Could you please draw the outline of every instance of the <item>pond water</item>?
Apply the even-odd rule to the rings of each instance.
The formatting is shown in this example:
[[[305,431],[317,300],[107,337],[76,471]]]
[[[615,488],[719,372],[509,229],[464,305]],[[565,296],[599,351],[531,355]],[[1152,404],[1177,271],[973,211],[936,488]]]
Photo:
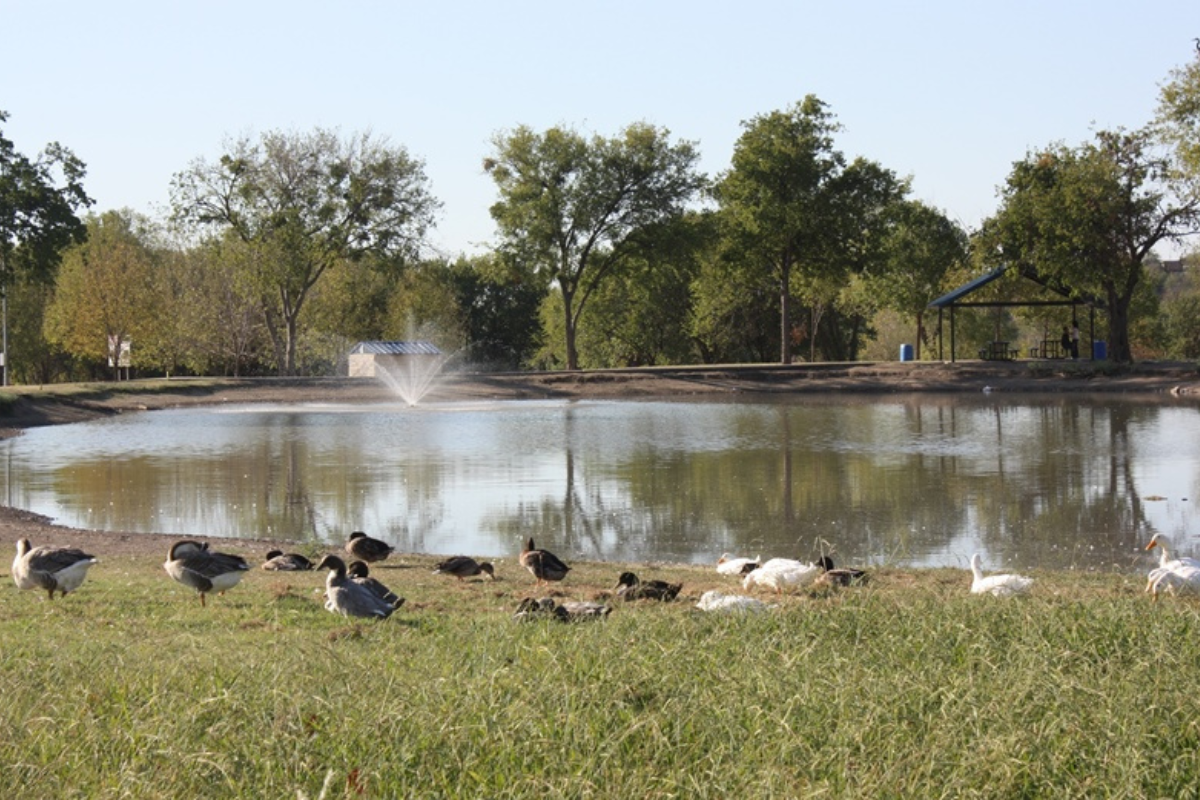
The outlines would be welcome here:
[[[436,404],[244,406],[158,411],[35,430],[1,444],[4,503],[50,516],[61,524],[106,530],[265,538],[340,544],[351,530],[363,530],[409,552],[512,557],[528,535],[565,558],[709,563],[722,553],[809,558],[831,550],[846,565],[966,566],[972,552],[982,552],[986,568],[1060,568],[1141,570],[1153,560],[1140,549],[1154,532],[1168,533],[1182,551],[1196,551],[1193,499],[1200,498],[1200,411],[1194,406],[1107,398],[996,396],[838,396],[777,401],[526,401]]]

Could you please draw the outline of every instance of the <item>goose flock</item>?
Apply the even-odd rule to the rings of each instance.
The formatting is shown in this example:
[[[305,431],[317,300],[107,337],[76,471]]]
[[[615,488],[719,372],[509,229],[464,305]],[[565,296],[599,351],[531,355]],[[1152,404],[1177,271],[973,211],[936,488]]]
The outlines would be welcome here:
[[[301,554],[270,550],[260,568],[271,572],[327,571],[324,597],[326,610],[346,617],[386,619],[403,606],[406,601],[370,574],[368,564],[386,560],[395,550],[385,542],[355,530],[346,542],[343,550],[354,559],[348,563],[339,555],[327,554],[316,564]],[[860,569],[835,567],[829,555],[810,563],[788,558],[735,557],[726,552],[716,562],[716,573],[740,580],[744,593],[760,589],[780,596],[811,588],[860,586],[868,583],[868,574]],[[50,600],[77,590],[99,558],[74,547],[33,546],[27,537],[17,540],[11,575],[19,590],[45,590]],[[191,540],[174,541],[162,567],[172,579],[196,592],[203,608],[210,593],[221,595],[236,586],[251,569],[244,556],[212,550],[208,543]],[[1144,550],[1159,549],[1159,565],[1149,572],[1145,591],[1156,601],[1160,594],[1200,594],[1200,559],[1177,556],[1169,537],[1156,533]],[[546,597],[523,599],[513,617],[520,620],[553,619],[572,622],[606,617],[613,607],[593,601],[559,601]],[[970,594],[1006,598],[1029,594],[1034,584],[1031,577],[1010,573],[985,575],[978,552],[970,558]],[[673,602],[684,588],[658,579],[642,580],[635,573],[622,571],[613,590],[617,600]],[[518,556],[518,563],[534,577],[536,589],[565,579],[572,568],[529,538]],[[774,607],[751,595],[711,590],[704,592],[694,606],[703,611],[756,611]],[[497,581],[494,565],[466,556],[454,556],[437,563],[433,573],[452,576],[458,581],[480,576]]]

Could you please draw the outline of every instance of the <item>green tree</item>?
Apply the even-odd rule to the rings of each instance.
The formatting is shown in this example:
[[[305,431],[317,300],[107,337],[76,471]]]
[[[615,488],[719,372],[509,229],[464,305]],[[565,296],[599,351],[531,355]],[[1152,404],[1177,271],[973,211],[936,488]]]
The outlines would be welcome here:
[[[0,132],[0,293],[7,294],[7,288],[18,278],[28,281],[48,281],[52,279],[63,248],[86,237],[86,228],[75,212],[92,204],[81,185],[87,168],[71,151],[57,143],[50,143],[37,158],[31,159],[16,151],[15,144]],[[3,383],[8,384],[8,363],[3,366]],[[0,123],[7,122],[8,114],[0,109]],[[5,362],[11,361],[5,351]]]
[[[604,280],[641,247],[639,238],[647,228],[681,215],[686,205],[704,185],[704,177],[694,170],[699,154],[692,142],[670,143],[668,131],[636,122],[611,139],[596,136],[589,140],[573,131],[555,127],[539,134],[524,126],[493,138],[494,154],[483,163],[497,185],[501,199],[490,208],[502,239],[501,253],[527,266],[560,294],[567,369],[579,368],[576,336],[587,302]]]
[[[936,209],[918,201],[906,200],[892,204],[887,213],[887,224],[882,246],[884,255],[881,271],[869,273],[868,283],[874,294],[881,299],[881,305],[914,319],[916,324],[917,359],[921,356],[921,345],[929,341],[924,324],[924,315],[928,304],[942,294],[947,275],[964,264],[969,241],[963,229]]]
[[[64,254],[52,300],[47,310],[45,321],[47,339],[76,356],[97,361],[111,359],[115,374],[119,366],[114,356],[120,353],[122,346],[132,344],[152,352],[159,346],[163,328],[159,316],[164,310],[157,284],[156,255],[147,244],[146,221],[127,211],[113,212],[87,218],[88,235],[86,241],[71,247]]]
[[[1073,149],[1058,144],[1016,163],[1003,188],[1001,210],[984,224],[980,238],[991,261],[1018,267],[1022,273],[1055,286],[1073,298],[1099,298],[1107,312],[1109,356],[1117,362],[1131,362],[1130,315],[1139,285],[1145,277],[1144,263],[1155,245],[1193,233],[1200,222],[1200,199],[1174,196],[1163,183],[1169,172],[1169,162],[1154,153],[1148,131],[1098,133],[1094,141]]]
[[[1156,119],[1157,130],[1164,140],[1174,146],[1180,168],[1179,174],[1195,183],[1200,182],[1200,47],[1191,62],[1183,67],[1172,70],[1169,81],[1161,87]]]
[[[833,148],[833,135],[841,129],[825,104],[811,94],[790,109],[761,115],[743,123],[744,130],[735,147],[730,169],[719,180],[715,192],[725,221],[724,234],[728,248],[771,274],[779,304],[779,350],[781,363],[790,363],[794,344],[802,337],[816,338],[818,324],[833,298],[829,288],[847,284],[849,272],[864,268],[866,259],[872,255],[882,211],[891,202],[902,197],[907,188],[894,174],[865,159],[857,159],[848,165],[843,154]],[[812,301],[809,320],[798,332],[791,305],[795,291],[807,291]],[[829,345],[840,352],[851,342],[830,340]]]
[[[248,247],[264,318],[274,346],[280,375],[295,373],[300,320],[307,298],[324,275],[339,262],[367,257],[409,259],[417,256],[438,205],[428,190],[423,164],[399,149],[364,134],[342,140],[335,133],[319,129],[307,135],[277,132],[266,133],[257,144],[246,138],[233,142],[215,165],[199,160],[172,181],[172,202],[177,220],[234,232]]]

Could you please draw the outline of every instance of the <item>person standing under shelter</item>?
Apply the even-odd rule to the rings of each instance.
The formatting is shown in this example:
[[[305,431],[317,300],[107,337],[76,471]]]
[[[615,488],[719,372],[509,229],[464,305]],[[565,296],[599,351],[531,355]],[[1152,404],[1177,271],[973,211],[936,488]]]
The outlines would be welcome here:
[[[1062,353],[1061,357],[1069,357],[1071,353],[1071,335],[1068,326],[1064,325],[1060,341],[1061,349]]]
[[[1071,336],[1070,340],[1071,348],[1071,359],[1079,359],[1080,330],[1078,326],[1077,321],[1073,321],[1071,329]]]

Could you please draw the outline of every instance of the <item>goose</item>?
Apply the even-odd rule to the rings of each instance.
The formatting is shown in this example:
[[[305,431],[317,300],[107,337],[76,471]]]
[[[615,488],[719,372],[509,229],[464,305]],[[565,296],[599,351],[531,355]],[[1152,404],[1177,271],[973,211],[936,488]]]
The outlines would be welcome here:
[[[832,559],[828,556],[823,556],[817,560],[817,564],[822,570],[822,574],[816,579],[816,583],[834,586],[843,586],[860,585],[867,582],[867,575],[863,570],[852,568],[835,568]]]
[[[273,571],[307,571],[315,569],[313,562],[299,553],[285,553],[279,550],[271,550],[265,556],[266,560],[261,566],[262,570]]]
[[[223,595],[226,590],[236,585],[250,568],[245,559],[237,555],[209,551],[207,544],[182,539],[172,544],[164,569],[176,581],[199,592],[202,608],[207,593],[215,591]]]
[[[646,599],[665,601],[674,600],[682,588],[682,584],[671,584],[661,580],[641,581],[636,574],[629,572],[623,572],[619,577],[616,587],[617,595],[627,601]]]
[[[1033,579],[1015,574],[997,574],[985,577],[982,572],[980,555],[976,552],[971,559],[971,568],[973,576],[973,580],[970,591],[973,594],[990,594],[997,597],[1007,597],[1025,594],[1030,590],[1033,584]]]
[[[738,612],[761,611],[769,608],[766,604],[755,598],[743,595],[728,595],[716,590],[710,590],[703,593],[696,605],[700,610],[708,612]]]
[[[39,588],[48,591],[49,600],[53,600],[56,590],[63,596],[79,587],[85,578],[89,568],[99,562],[96,557],[76,548],[46,546],[32,547],[29,539],[23,538],[16,543],[16,555],[13,562],[11,574],[17,587],[22,590]]]
[[[326,581],[326,609],[346,617],[385,619],[394,612],[399,605],[386,602],[365,586],[358,583],[347,575],[347,568],[345,562],[337,556],[327,555],[317,564],[317,569],[329,569]]]
[[[393,547],[385,542],[368,536],[363,531],[356,531],[351,533],[345,547],[346,552],[355,558],[370,563],[385,560],[394,551]]]
[[[455,556],[438,563],[432,573],[437,574],[445,574],[454,576],[461,582],[464,578],[485,574],[492,580],[496,580],[492,563],[486,562],[478,562],[473,558],[465,556]]]
[[[563,580],[571,568],[552,553],[546,550],[537,549],[533,537],[528,539],[526,547],[519,555],[519,563],[529,571],[537,580],[538,587],[544,582],[551,582]]]
[[[759,567],[761,560],[761,556],[752,559],[743,557],[733,557],[725,552],[718,560],[716,569],[718,573],[728,575],[741,576]]]
[[[746,574],[743,580],[743,589],[747,591],[758,585],[775,590],[777,594],[801,588],[814,582],[822,572],[822,567],[813,563],[807,563],[791,559],[775,558],[769,560],[756,569]]]
[[[1189,557],[1171,558],[1172,545],[1170,539],[1165,534],[1155,534],[1144,549],[1148,550],[1156,547],[1160,549],[1160,565],[1149,573],[1145,592],[1152,594],[1156,601],[1159,593],[1165,591],[1177,593],[1200,593],[1200,560]]]
[[[390,604],[394,609],[398,609],[405,603],[405,598],[400,597],[375,578],[370,576],[368,564],[361,561],[352,561],[346,568],[346,574],[356,583],[366,588],[386,603]]]

